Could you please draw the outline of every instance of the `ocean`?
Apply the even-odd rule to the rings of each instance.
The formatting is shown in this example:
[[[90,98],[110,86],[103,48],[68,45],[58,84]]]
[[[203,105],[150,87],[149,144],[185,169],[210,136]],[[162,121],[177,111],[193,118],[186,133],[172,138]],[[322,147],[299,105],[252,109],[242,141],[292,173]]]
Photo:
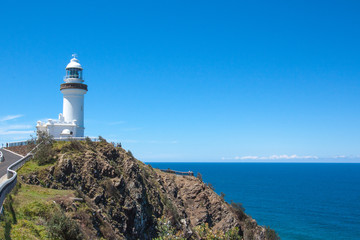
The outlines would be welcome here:
[[[324,163],[164,163],[152,162],[148,164],[155,168],[187,171],[200,172],[204,182],[211,183],[218,194],[225,193],[225,198],[228,202],[232,201],[242,203],[246,213],[254,218],[261,225],[269,226],[276,231],[283,240],[338,239],[360,239],[360,164]]]

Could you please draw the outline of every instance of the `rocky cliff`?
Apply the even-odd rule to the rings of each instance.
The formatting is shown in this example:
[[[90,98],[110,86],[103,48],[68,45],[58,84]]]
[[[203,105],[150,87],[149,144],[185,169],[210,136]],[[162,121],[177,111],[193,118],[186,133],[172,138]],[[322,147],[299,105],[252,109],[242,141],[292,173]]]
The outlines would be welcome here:
[[[152,239],[158,237],[162,239],[208,239],[211,234],[219,236],[213,239],[273,239],[277,236],[272,230],[257,225],[256,221],[243,212],[240,205],[227,203],[206,184],[196,177],[190,176],[183,176],[162,172],[135,159],[132,154],[103,140],[99,142],[83,141],[58,142],[46,147],[46,157],[39,154],[20,171],[20,178],[23,186],[28,185],[36,185],[41,188],[71,191],[75,194],[51,198],[66,216],[76,222],[82,239]],[[37,167],[30,167],[31,163]],[[166,229],[160,225],[166,225]]]

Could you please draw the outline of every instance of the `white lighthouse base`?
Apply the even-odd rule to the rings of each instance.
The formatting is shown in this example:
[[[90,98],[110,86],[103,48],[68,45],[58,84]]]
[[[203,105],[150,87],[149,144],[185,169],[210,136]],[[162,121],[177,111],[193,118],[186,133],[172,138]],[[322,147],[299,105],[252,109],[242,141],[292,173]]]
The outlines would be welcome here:
[[[38,121],[36,127],[38,132],[39,131],[45,132],[50,136],[51,136],[56,139],[85,137],[84,136],[84,128],[77,125],[77,124],[76,120],[75,120],[71,122],[65,122],[64,118],[61,113],[60,115],[59,113],[59,119],[57,120],[50,119],[46,122],[44,122]]]

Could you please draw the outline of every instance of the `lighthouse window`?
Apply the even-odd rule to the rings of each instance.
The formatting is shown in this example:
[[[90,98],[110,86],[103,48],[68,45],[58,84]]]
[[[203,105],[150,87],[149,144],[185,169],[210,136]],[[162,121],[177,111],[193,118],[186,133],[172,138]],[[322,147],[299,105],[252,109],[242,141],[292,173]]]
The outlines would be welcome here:
[[[70,78],[82,78],[82,71],[78,69],[70,69],[68,70],[67,71],[67,77]]]

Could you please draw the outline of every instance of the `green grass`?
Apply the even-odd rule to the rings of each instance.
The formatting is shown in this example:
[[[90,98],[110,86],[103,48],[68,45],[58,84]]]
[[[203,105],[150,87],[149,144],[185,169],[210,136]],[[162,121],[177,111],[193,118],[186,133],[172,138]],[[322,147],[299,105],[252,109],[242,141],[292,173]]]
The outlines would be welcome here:
[[[40,171],[40,170],[48,168],[54,165],[54,163],[50,163],[43,165],[38,165],[38,162],[34,160],[31,160],[26,163],[17,171],[19,175],[25,175],[36,172]]]
[[[54,198],[59,197],[65,196],[74,197],[74,191],[72,190],[61,190],[46,188],[40,186],[34,185],[22,184],[15,198],[14,199],[14,206],[18,206],[20,207],[24,205],[28,204],[32,202],[47,202],[54,199]]]
[[[53,199],[74,197],[74,191],[70,190],[60,190],[45,188],[40,186],[24,184],[25,183],[18,183],[16,190],[16,194],[12,194],[6,198],[4,206],[4,215],[0,223],[0,239],[10,239],[14,240],[27,239],[49,239],[46,227],[45,217],[54,212],[58,211],[59,207],[54,201]],[[30,164],[29,168],[33,168],[34,164]]]

